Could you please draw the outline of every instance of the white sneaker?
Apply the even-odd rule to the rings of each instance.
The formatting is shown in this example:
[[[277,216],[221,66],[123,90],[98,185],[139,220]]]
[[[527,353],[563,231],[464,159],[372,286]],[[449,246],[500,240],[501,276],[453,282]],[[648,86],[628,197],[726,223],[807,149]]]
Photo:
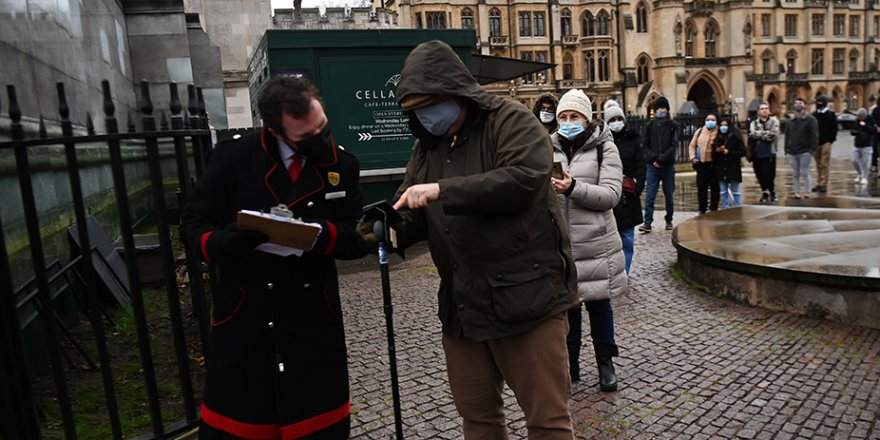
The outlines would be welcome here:
[[[867,185],[868,183],[868,182],[867,178],[861,178],[860,180],[860,184],[863,185]]]
[[[858,176],[856,176],[853,181],[853,182],[857,184],[862,183],[860,182],[864,179],[862,179]]]

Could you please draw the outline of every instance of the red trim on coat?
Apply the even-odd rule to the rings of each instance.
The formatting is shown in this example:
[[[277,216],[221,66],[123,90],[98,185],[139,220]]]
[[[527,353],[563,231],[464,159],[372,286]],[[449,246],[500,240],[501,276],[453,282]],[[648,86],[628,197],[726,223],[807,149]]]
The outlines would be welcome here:
[[[280,426],[276,424],[252,424],[240,422],[211,411],[204,403],[201,407],[201,418],[204,423],[213,428],[244,439],[253,440],[276,440],[282,438],[282,430]]]
[[[201,236],[200,243],[200,247],[203,258],[205,262],[211,265],[215,265],[213,261],[210,257],[207,251],[207,242],[209,238],[213,233],[215,231],[210,231],[205,233]]]
[[[333,410],[312,417],[296,423],[284,426],[281,429],[283,440],[291,440],[301,438],[331,426],[345,419],[350,413],[350,400],[341,406]]]
[[[337,230],[334,224],[330,221],[325,221],[329,234],[328,242],[326,250],[322,254],[323,256],[327,256],[331,254],[335,247],[336,242],[337,238]]]
[[[226,323],[236,316],[240,308],[244,302],[247,294],[244,288],[240,288],[240,298],[238,303],[231,314],[225,318],[218,322],[215,322],[213,318],[211,323],[212,327],[216,327],[222,325]]]

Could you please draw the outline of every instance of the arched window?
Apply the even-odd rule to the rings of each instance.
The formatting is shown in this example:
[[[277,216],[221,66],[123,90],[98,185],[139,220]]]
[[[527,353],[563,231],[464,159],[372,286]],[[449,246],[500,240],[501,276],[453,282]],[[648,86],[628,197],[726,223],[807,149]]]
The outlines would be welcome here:
[[[610,18],[608,14],[605,10],[601,10],[596,17],[596,35],[610,35],[609,24]]]
[[[644,2],[640,1],[636,8],[636,31],[640,33],[648,33],[647,8]]]
[[[693,23],[688,21],[685,26],[685,57],[693,57],[693,43],[694,37],[696,33]]]
[[[705,58],[712,58],[716,57],[716,37],[719,33],[718,26],[715,21],[709,21],[706,25],[704,32],[705,50]]]
[[[474,22],[473,11],[469,8],[464,8],[461,12],[461,28],[467,30],[474,29]]]
[[[792,49],[787,52],[786,57],[786,74],[796,73],[796,66],[798,55],[796,50]]]
[[[571,54],[566,52],[563,57],[563,79],[568,80],[573,79],[573,58]]]
[[[875,49],[874,52],[874,70],[879,69],[880,69],[880,49]]]
[[[860,71],[858,67],[859,52],[855,49],[852,49],[849,54],[849,72]]]
[[[568,36],[572,35],[572,31],[571,12],[568,8],[562,10],[561,15],[561,32],[562,36]]]
[[[585,57],[585,79],[592,82],[596,82],[595,67],[595,59],[593,51],[588,51],[584,53]]]
[[[765,50],[761,57],[762,68],[761,70],[762,74],[768,74],[772,73],[773,53],[769,50]]]
[[[650,80],[650,66],[651,60],[646,54],[642,54],[637,61],[637,84],[644,84]]]
[[[492,8],[489,13],[490,35],[494,37],[502,36],[501,23],[501,17],[500,10],[496,8]]]
[[[610,70],[609,49],[599,49],[598,52],[598,81],[602,82],[606,82],[610,81]]]
[[[591,36],[595,35],[594,18],[591,12],[588,11],[583,14],[582,23],[583,33],[582,31],[583,36]]]

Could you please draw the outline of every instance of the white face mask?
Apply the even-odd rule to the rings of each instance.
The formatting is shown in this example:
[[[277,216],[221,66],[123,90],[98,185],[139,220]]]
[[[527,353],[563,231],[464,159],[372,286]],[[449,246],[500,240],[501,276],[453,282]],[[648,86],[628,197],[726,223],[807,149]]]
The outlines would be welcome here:
[[[549,124],[551,122],[555,119],[555,114],[551,112],[541,111],[539,113],[539,118],[541,122],[545,124]]]
[[[624,128],[625,122],[623,121],[614,121],[608,123],[609,129],[613,132],[619,132]]]

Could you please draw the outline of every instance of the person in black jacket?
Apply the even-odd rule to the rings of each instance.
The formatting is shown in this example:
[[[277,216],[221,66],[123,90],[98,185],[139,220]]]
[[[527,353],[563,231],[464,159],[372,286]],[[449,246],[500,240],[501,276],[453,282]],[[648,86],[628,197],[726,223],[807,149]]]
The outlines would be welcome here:
[[[722,118],[719,124],[719,133],[713,143],[712,153],[715,164],[715,171],[721,195],[722,209],[731,207],[731,198],[733,208],[741,205],[740,185],[742,181],[741,160],[745,153],[745,147],[743,137],[738,128],[730,122],[728,118]]]
[[[556,117],[556,112],[558,101],[554,95],[550,94],[544,94],[538,98],[533,108],[533,112],[550,135],[552,134],[558,129],[558,123]]]
[[[626,272],[629,273],[634,253],[634,228],[643,222],[641,202],[640,196],[645,186],[646,167],[645,160],[641,147],[638,132],[627,129],[624,113],[615,100],[608,100],[604,106],[604,118],[610,129],[619,152],[623,168],[623,190],[621,200],[613,210],[619,234],[621,238],[626,264]]]
[[[858,122],[851,131],[854,136],[854,146],[852,154],[852,159],[857,175],[854,180],[855,184],[867,185],[870,165],[873,153],[874,138],[878,136],[875,121],[868,114],[865,108],[860,108],[857,114]]]
[[[831,145],[836,139],[838,129],[838,125],[835,113],[828,106],[828,96],[820,95],[815,98],[816,111],[813,114],[818,123],[819,135],[819,145],[817,150],[813,154],[817,169],[817,185],[811,189],[815,192],[823,193],[827,192],[827,186],[829,178],[830,168],[830,159]]]
[[[646,178],[647,190],[645,203],[644,222],[638,229],[643,233],[650,233],[652,228],[654,204],[659,187],[662,182],[666,212],[665,218],[666,224],[666,230],[671,230],[673,226],[675,175],[675,159],[677,144],[678,130],[669,113],[669,101],[664,97],[659,97],[653,102],[654,118],[646,124],[642,141],[642,148],[646,164]]]
[[[190,248],[219,270],[218,287],[213,293],[212,325],[199,439],[262,438],[297,438],[313,435],[320,438],[345,439],[350,432],[350,405],[346,348],[335,259],[354,259],[366,255],[368,249],[355,228],[365,200],[359,185],[359,161],[334,143],[317,89],[304,79],[276,77],[268,81],[257,104],[265,125],[257,133],[217,145],[206,170],[185,204],[180,232]],[[238,229],[236,219],[238,210],[268,211],[279,204],[287,208],[295,218],[322,226],[314,244],[299,255],[282,256],[256,248],[268,239],[263,233]]]

